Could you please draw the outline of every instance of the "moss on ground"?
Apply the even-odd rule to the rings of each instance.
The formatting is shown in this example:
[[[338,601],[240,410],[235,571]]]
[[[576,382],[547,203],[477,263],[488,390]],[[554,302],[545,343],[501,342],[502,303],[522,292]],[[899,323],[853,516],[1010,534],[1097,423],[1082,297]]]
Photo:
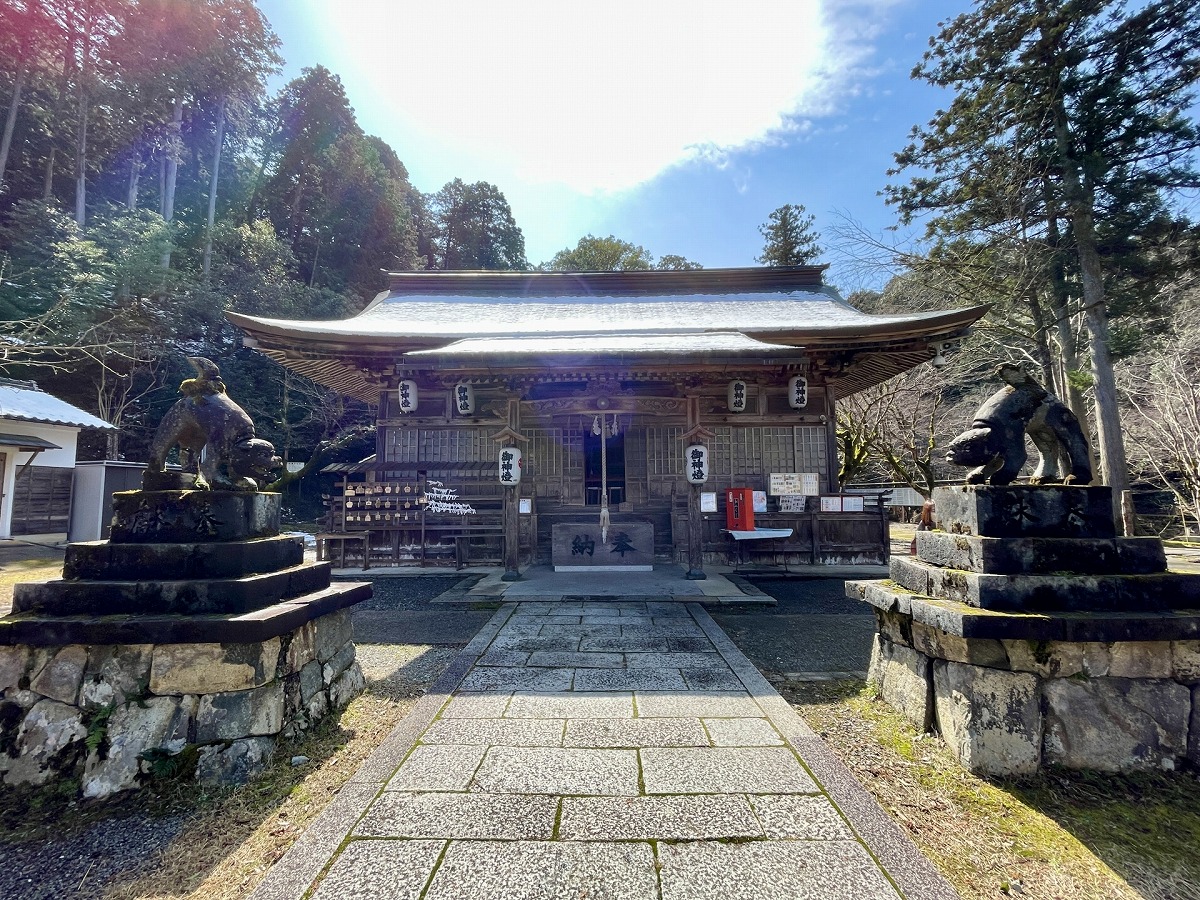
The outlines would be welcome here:
[[[1196,900],[1200,894],[1200,777],[1190,772],[1158,772],[1124,776],[1101,773],[1052,771],[1028,780],[984,779],[964,770],[937,737],[918,734],[903,716],[876,699],[874,689],[858,681],[781,684],[782,691],[965,898],[1020,896],[1030,900],[1134,898],[1145,900]]]

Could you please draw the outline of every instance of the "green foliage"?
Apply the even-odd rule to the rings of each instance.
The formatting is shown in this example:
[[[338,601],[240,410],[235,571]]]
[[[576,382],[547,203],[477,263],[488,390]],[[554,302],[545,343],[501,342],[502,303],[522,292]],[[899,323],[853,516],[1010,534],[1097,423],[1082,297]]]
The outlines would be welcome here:
[[[765,240],[763,252],[756,260],[766,266],[796,266],[813,264],[823,250],[819,244],[820,234],[814,230],[815,218],[807,214],[804,206],[799,204],[786,204],[773,211],[766,222],[758,228]]]
[[[355,313],[385,285],[384,269],[447,268],[526,269],[524,239],[501,190],[493,184],[454,181],[432,196],[416,191],[399,156],[385,142],[362,132],[339,76],[319,66],[306,70],[269,98],[266,83],[279,68],[278,41],[253,0],[101,0],[86,3],[0,2],[0,100],[16,114],[12,139],[0,146],[0,349],[5,373],[37,378],[46,389],[121,426],[117,436],[80,435],[82,454],[138,458],[188,370],[188,354],[217,359],[230,390],[252,415],[260,431],[293,460],[346,445],[357,453],[369,411],[241,347],[240,335],[223,316],[227,310],[278,318],[339,319]]]
[[[497,187],[486,182],[467,184],[456,178],[427,200],[433,223],[431,268],[450,270],[525,270],[529,268],[525,255],[524,238],[512,215],[508,202]]]
[[[199,760],[200,750],[198,745],[188,744],[180,752],[172,753],[163,748],[149,748],[138,755],[140,759],[148,764],[150,779],[160,781],[176,781],[189,780],[193,777]]]
[[[23,201],[11,208],[0,223],[0,269],[4,270],[0,284],[0,319],[23,320],[52,316],[57,329],[68,331],[86,317],[86,312],[104,304],[112,291],[115,275],[103,249],[94,242],[84,238],[72,219],[53,206],[39,201]]]
[[[111,703],[94,711],[87,721],[87,726],[84,743],[89,753],[99,753],[107,743],[107,730],[108,722],[117,707],[116,703]]]
[[[549,260],[538,267],[541,271],[571,271],[582,272],[668,270],[688,270],[701,269],[701,265],[676,254],[665,255],[655,262],[653,255],[643,247],[610,235],[602,238],[586,235],[580,239],[575,247],[561,250]]]
[[[657,270],[694,270],[703,269],[702,265],[677,254],[666,254],[659,258],[658,262],[654,265]]]
[[[1163,284],[1197,265],[1194,230],[1171,206],[1174,193],[1197,184],[1195,149],[1200,145],[1200,128],[1190,114],[1200,56],[1200,39],[1191,21],[1195,5],[1184,0],[1156,0],[1133,10],[1114,0],[986,0],[944,25],[912,76],[955,92],[949,105],[913,132],[890,175],[908,174],[908,182],[889,185],[884,194],[906,224],[923,218],[935,249],[925,266],[963,284],[964,292],[993,289],[1005,305],[1033,319],[1025,334],[1051,330],[1076,310],[1084,288],[1081,253],[1095,253],[1102,267],[1104,296],[1110,317],[1131,316],[1124,334],[1110,342],[1114,355],[1131,352],[1163,319],[1158,300]],[[949,245],[959,248],[938,258],[938,249]]]
[[[589,234],[579,239],[577,246],[559,251],[547,262],[540,267],[550,271],[570,271],[587,272],[649,270],[653,268],[653,256],[643,247],[611,236],[600,238]]]

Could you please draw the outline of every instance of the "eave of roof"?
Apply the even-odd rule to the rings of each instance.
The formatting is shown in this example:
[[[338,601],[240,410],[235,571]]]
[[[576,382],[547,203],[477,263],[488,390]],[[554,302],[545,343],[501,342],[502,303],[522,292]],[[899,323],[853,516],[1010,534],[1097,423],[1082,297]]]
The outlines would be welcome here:
[[[753,339],[737,332],[687,332],[661,333],[583,335],[561,334],[539,337],[488,337],[463,339],[439,348],[414,351],[404,355],[413,360],[425,358],[474,360],[486,356],[517,358],[584,354],[595,356],[610,354],[647,354],[694,357],[699,354],[754,354],[795,353],[802,348],[784,344],[773,344]]]
[[[62,449],[61,446],[42,438],[25,435],[0,434],[0,446],[16,447],[19,451],[38,452],[45,450],[55,450]]]
[[[754,339],[793,345],[842,341],[847,338],[897,338],[968,326],[986,313],[987,307],[883,316],[870,316],[829,297],[765,299],[760,296],[712,300],[669,298],[636,301],[590,298],[576,302],[548,302],[540,300],[491,302],[477,298],[409,298],[379,302],[350,319],[317,321],[281,320],[227,313],[228,318],[262,346],[341,350],[391,354],[443,347],[457,340],[486,336],[520,338],[568,335],[692,334],[716,332],[738,332]]]
[[[29,422],[82,428],[113,429],[111,424],[37,388],[18,386],[10,384],[0,384],[0,420]]]

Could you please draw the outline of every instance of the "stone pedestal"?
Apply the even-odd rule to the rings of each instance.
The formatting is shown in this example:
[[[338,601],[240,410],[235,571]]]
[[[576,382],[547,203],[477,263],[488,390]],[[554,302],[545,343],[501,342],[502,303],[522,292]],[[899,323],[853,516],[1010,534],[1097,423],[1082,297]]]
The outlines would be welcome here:
[[[68,545],[62,581],[16,586],[13,614],[0,620],[0,776],[6,784],[41,784],[56,779],[78,780],[84,797],[102,797],[135,787],[158,774],[188,772],[209,783],[241,782],[257,773],[268,761],[279,738],[292,738],[353,698],[363,687],[346,608],[371,596],[369,584],[330,582],[328,563],[304,564],[301,539],[279,536],[279,494],[163,490],[116,494],[112,541]]]
[[[1155,539],[1114,537],[1109,488],[1052,486],[964,486],[934,492],[938,530],[918,533],[915,557],[894,557],[889,581],[847,583],[847,593],[874,606],[878,625],[869,675],[884,697],[919,728],[937,730],[969,769],[984,774],[1029,774],[1047,765],[1116,771],[1200,763],[1200,577],[1168,572],[1161,544]]]

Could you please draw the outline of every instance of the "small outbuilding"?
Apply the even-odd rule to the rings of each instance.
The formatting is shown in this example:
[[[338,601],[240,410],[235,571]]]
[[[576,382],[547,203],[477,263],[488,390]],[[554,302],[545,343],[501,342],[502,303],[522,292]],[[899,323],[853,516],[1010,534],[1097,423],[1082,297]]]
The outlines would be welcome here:
[[[74,469],[78,434],[82,428],[113,429],[112,425],[42,390],[33,382],[0,378],[0,540],[20,535],[67,533],[70,518]]]

